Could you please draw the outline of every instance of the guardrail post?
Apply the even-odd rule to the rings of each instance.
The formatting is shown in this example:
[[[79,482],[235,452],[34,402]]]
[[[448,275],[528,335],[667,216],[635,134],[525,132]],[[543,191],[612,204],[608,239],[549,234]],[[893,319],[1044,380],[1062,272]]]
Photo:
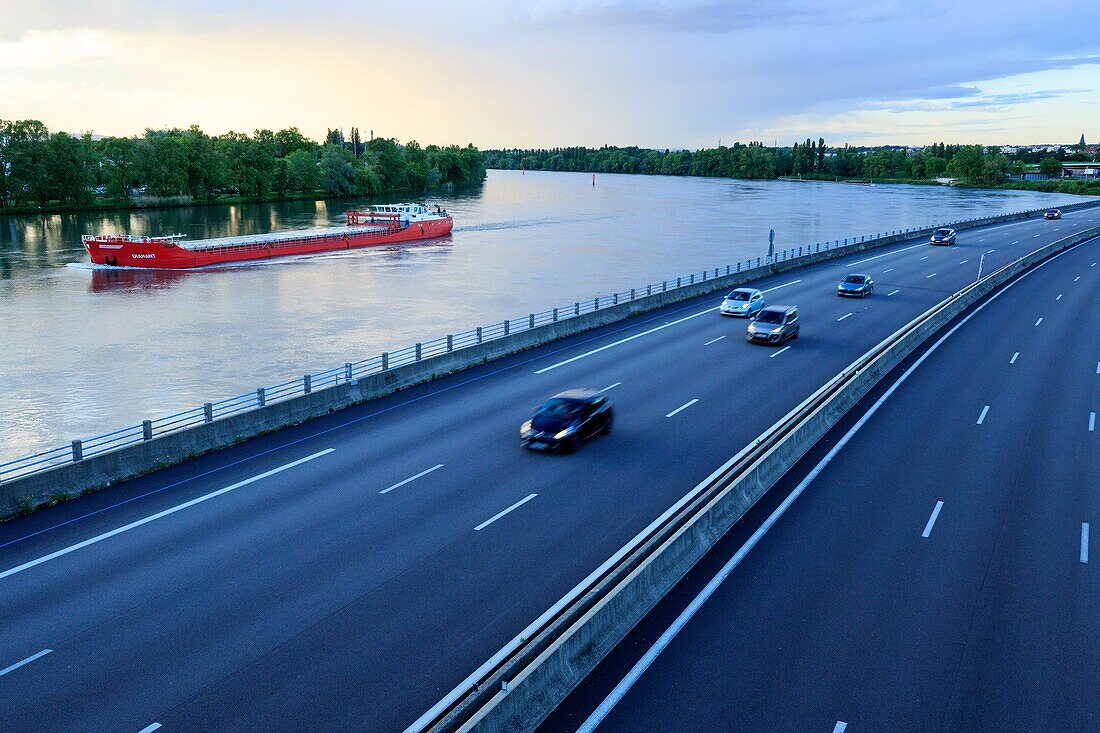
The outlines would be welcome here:
[[[503,323],[503,333],[505,336],[509,335],[510,329],[510,322],[507,318]]]
[[[575,315],[580,315],[580,307],[579,302],[576,302],[574,307]]]
[[[447,352],[453,351],[453,335],[448,334],[447,339]]]
[[[203,404],[204,420],[205,423],[211,423],[213,419],[213,408],[212,403],[207,402]]]
[[[630,294],[630,299],[631,301],[635,300],[635,289],[631,287]]]
[[[388,352],[383,352],[381,355],[381,369],[384,371],[389,368],[389,356]],[[478,328],[478,341],[480,344],[481,338],[481,330],[482,329]]]
[[[415,360],[419,362],[422,358],[422,345],[419,341],[415,345]]]
[[[529,314],[529,329],[533,329],[535,326],[535,316],[533,313]]]
[[[676,282],[676,286],[677,288],[681,287],[681,284],[682,278],[678,277]]]
[[[613,297],[613,305],[617,305],[618,303],[618,294],[614,293],[612,297]]]
[[[594,310],[599,311],[600,301],[599,297],[595,297],[597,298],[594,298]]]
[[[71,444],[72,448],[72,456],[73,462],[78,462],[83,459],[82,448],[82,442],[79,440],[73,440]]]
[[[353,367],[352,363],[345,363],[345,378],[350,382],[353,378]]]
[[[558,319],[558,308],[556,307],[554,309],[553,307],[552,317],[552,321],[557,323]]]
[[[761,263],[761,259],[759,256],[757,259],[757,267],[760,267]]]
[[[303,393],[307,394],[311,393],[312,389],[311,375],[307,374],[303,376]]]
[[[152,424],[151,420],[144,420],[142,423],[143,440],[147,441],[152,439]]]
[[[694,274],[692,273],[689,277],[689,284],[694,284],[695,280],[694,279]]]
[[[257,403],[258,407],[264,407],[266,403],[266,397],[264,388],[258,388],[256,391],[257,399]]]
[[[652,294],[652,284],[647,284],[647,296],[651,296]]]
[[[727,263],[726,269],[726,273],[725,273],[727,276],[731,274],[730,269],[731,271],[731,266],[728,264]]]

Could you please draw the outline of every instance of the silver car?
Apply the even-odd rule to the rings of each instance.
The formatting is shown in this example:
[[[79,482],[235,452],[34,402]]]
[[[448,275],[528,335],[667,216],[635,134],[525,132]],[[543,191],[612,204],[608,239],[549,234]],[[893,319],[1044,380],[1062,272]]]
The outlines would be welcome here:
[[[739,317],[750,317],[764,307],[763,293],[759,290],[748,288],[738,288],[727,294],[723,300],[719,310],[721,315]]]
[[[753,317],[747,329],[746,338],[749,342],[763,342],[779,345],[789,339],[797,338],[800,328],[798,317],[798,311],[796,306],[770,306],[764,308]]]
[[[863,298],[873,293],[874,283],[870,276],[862,274],[849,274],[838,284],[837,293],[840,296],[858,297]]]

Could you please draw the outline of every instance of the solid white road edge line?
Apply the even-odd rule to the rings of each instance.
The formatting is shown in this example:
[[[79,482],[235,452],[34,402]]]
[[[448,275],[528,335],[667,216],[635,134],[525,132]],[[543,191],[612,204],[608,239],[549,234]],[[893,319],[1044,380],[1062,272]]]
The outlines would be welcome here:
[[[1076,249],[1075,245],[1047,259],[995,292],[942,336],[907,369],[845,434],[719,571],[605,698],[577,730],[577,733],[591,733],[610,712],[673,639],[767,532],[862,427],[923,362],[961,327],[1016,284],[1062,255]]]
[[[670,418],[698,402],[700,402],[698,398],[693,399],[672,411],[665,416],[666,418]]]
[[[1089,523],[1082,523],[1081,528],[1081,539],[1080,554],[1079,558],[1081,563],[1088,564],[1089,544]]]
[[[704,346],[713,344],[727,337],[724,335],[711,340],[706,342],[703,344]]]
[[[990,407],[989,405],[985,405],[982,410],[976,424],[981,425],[983,424]]]
[[[526,503],[538,496],[535,492],[527,496],[523,499],[515,503],[474,528],[475,531],[479,531]]]
[[[872,261],[916,248],[926,246],[928,242],[922,242],[922,243],[899,249],[893,250],[889,252],[867,258],[851,263],[853,265],[857,265]]]
[[[379,494],[386,494],[409,483],[433,472],[443,467],[444,464],[438,464],[434,466],[401,481],[380,491]]]
[[[773,358],[783,353],[791,348],[790,346],[786,346],[769,355],[769,358]]]
[[[6,578],[57,558],[63,556],[183,510],[217,497],[221,495],[326,455],[336,450],[329,448],[228,486],[109,531],[27,562],[13,568],[0,572],[0,579]]]
[[[0,671],[0,677],[1,677],[34,661],[52,652],[52,649],[43,649],[37,653],[28,657],[5,668]]]
[[[937,502],[926,524],[921,536],[924,538],[928,538],[944,504],[942,500]]]

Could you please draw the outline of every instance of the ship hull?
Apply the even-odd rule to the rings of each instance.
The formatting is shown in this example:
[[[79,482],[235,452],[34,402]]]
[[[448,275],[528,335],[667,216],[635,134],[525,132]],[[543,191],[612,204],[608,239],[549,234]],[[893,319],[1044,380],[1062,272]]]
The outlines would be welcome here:
[[[188,269],[220,264],[317,253],[439,238],[448,235],[454,226],[451,216],[414,222],[400,228],[382,228],[370,231],[355,230],[326,236],[314,236],[276,241],[240,244],[184,247],[175,242],[157,241],[124,241],[107,238],[85,240],[83,244],[93,263],[112,266],[161,269]]]

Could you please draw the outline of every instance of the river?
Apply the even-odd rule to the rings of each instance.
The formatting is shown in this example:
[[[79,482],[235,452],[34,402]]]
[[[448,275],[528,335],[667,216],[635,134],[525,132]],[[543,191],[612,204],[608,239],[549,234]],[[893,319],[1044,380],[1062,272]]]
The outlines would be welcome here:
[[[82,233],[187,234],[192,239],[342,224],[344,210],[368,204],[362,200],[198,207],[127,212],[0,217],[0,461],[186,408],[458,330],[767,253],[768,229],[775,228],[777,248],[1071,202],[1076,196],[899,185],[864,186],[821,183],[614,175],[599,174],[593,187],[590,174],[493,171],[477,189],[431,198],[451,210],[457,226],[447,240],[182,272],[95,269],[88,263],[79,241]]]

